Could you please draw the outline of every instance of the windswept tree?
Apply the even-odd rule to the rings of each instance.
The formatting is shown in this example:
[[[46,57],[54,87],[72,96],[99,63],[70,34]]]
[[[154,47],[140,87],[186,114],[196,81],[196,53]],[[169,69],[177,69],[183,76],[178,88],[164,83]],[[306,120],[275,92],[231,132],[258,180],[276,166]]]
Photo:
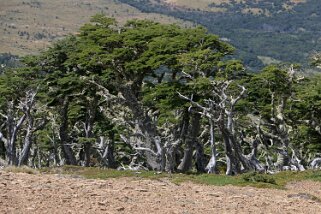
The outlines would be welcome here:
[[[188,87],[189,75],[200,77],[209,78],[218,71],[218,63],[227,55],[232,54],[233,48],[225,43],[220,41],[218,37],[207,33],[204,28],[186,29],[173,25],[164,25],[148,21],[133,20],[128,22],[125,26],[119,26],[111,19],[98,15],[93,18],[92,23],[84,26],[79,37],[79,42],[88,45],[78,45],[80,49],[73,59],[80,69],[86,69],[86,72],[95,74],[94,69],[88,69],[86,59],[93,65],[99,66],[102,72],[99,77],[92,79],[98,87],[104,87],[105,96],[113,95],[118,97],[131,114],[131,118],[127,122],[127,126],[130,130],[127,135],[122,135],[122,139],[132,146],[147,162],[148,167],[158,170],[172,169],[177,166],[165,167],[170,163],[169,158],[174,158],[175,147],[180,143],[185,144],[186,148],[185,160],[190,163],[181,163],[181,170],[186,172],[191,166],[192,152],[191,145],[195,146],[195,142],[199,133],[199,116],[195,115],[186,121],[190,113],[186,111],[186,107],[176,94],[170,95],[165,93],[171,90],[177,91],[181,88]],[[175,115],[179,117],[177,121],[164,120],[164,115]],[[162,126],[171,123],[175,129],[162,132]],[[182,58],[194,60],[192,65],[186,65]],[[185,124],[184,128],[174,125],[180,121]],[[148,99],[155,92],[155,100]],[[170,96],[173,102],[169,103]],[[187,71],[187,66],[192,67]],[[168,106],[163,104],[168,101]],[[182,133],[188,133],[187,137]]]
[[[261,73],[255,75],[250,79],[249,88],[249,95],[248,99],[253,106],[251,117],[253,122],[257,128],[257,133],[260,140],[266,148],[265,152],[266,152],[265,158],[267,167],[272,168],[276,167],[281,170],[285,168],[295,167],[296,169],[305,170],[302,166],[301,160],[298,159],[293,142],[293,131],[296,125],[297,121],[293,121],[288,113],[292,105],[296,98],[295,89],[302,79],[303,78],[297,76],[295,69],[292,65],[287,67],[272,65],[263,69]],[[275,156],[277,156],[277,161],[273,160]]]
[[[34,64],[28,66],[33,66],[41,70],[45,75],[45,87],[47,91],[46,99],[51,113],[59,115],[56,119],[53,134],[58,136],[60,147],[63,154],[63,160],[59,161],[66,164],[76,165],[80,164],[86,166],[90,165],[93,154],[96,149],[103,149],[94,146],[98,144],[98,140],[107,136],[95,136],[96,125],[102,120],[107,119],[104,117],[96,118],[99,110],[106,101],[102,99],[95,84],[91,81],[97,76],[102,75],[103,68],[98,61],[93,62],[86,58],[87,50],[93,51],[91,44],[87,41],[81,41],[76,37],[70,37],[60,41],[36,58]],[[108,151],[110,155],[110,146]],[[49,136],[52,140],[54,138]]]
[[[40,87],[40,78],[41,74],[36,70],[30,69],[26,69],[14,69],[6,70],[0,77],[0,89],[1,99],[0,103],[1,107],[0,109],[1,121],[0,138],[3,144],[3,147],[7,162],[10,165],[20,165],[25,164],[29,156],[30,149],[33,141],[33,134],[42,127],[46,121],[45,117],[38,117],[41,109],[37,109],[37,105],[36,102],[38,98],[38,91]],[[18,145],[18,140],[23,141],[21,148]]]

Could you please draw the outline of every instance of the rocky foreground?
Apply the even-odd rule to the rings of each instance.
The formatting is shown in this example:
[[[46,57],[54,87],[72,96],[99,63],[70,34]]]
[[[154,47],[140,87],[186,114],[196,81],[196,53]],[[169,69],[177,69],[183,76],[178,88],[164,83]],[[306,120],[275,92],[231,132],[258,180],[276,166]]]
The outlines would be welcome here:
[[[177,213],[183,214],[200,213],[265,213],[321,213],[321,183],[308,181],[289,184],[286,190],[264,189],[260,189],[249,187],[242,187],[226,186],[222,187],[201,185],[190,183],[184,183],[179,185],[171,183],[167,180],[144,180],[136,178],[121,178],[105,180],[91,180],[61,175],[33,175],[22,173],[13,173],[0,171],[0,213],[84,213]]]

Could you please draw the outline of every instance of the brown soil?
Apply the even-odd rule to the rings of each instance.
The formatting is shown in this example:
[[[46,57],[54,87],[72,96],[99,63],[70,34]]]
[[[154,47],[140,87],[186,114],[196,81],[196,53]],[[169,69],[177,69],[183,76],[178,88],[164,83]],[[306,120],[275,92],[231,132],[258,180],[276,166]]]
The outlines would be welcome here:
[[[185,183],[178,185],[172,183],[166,180],[145,180],[134,178],[123,178],[104,180],[91,180],[61,175],[33,175],[21,173],[11,173],[0,171],[0,213],[65,213],[137,213],[141,214],[148,213],[178,213],[182,214],[201,213],[285,213],[321,213],[321,204],[319,198],[321,198],[321,183],[307,181],[297,183],[289,184],[286,190],[264,189],[260,189],[249,187],[242,187],[226,186],[222,187],[201,185],[190,183]]]

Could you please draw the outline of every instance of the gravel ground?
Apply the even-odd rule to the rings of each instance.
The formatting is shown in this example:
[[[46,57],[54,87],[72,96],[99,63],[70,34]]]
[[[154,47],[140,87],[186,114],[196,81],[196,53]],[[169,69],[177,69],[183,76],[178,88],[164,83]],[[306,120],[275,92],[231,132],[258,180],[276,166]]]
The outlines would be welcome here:
[[[141,214],[148,213],[174,213],[184,214],[201,213],[253,213],[258,214],[275,213],[321,213],[321,183],[308,181],[288,184],[287,190],[263,189],[259,189],[251,187],[244,187],[226,186],[222,187],[201,185],[190,183],[174,184],[165,179],[163,180],[147,180],[135,178],[121,178],[105,180],[94,180],[79,178],[63,175],[33,175],[22,173],[13,173],[0,171],[0,213],[61,213],[65,214],[70,213],[137,213]]]

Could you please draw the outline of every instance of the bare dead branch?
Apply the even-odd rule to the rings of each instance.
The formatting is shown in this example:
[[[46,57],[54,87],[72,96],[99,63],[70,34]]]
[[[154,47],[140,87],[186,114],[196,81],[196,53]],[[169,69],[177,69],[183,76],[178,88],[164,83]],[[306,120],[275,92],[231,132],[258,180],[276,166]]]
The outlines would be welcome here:
[[[6,119],[8,119],[8,116],[0,112],[0,116],[1,116]]]
[[[140,147],[134,147],[135,150],[141,151],[145,151],[149,152],[155,156],[159,155],[152,150],[148,148]]]
[[[7,140],[4,136],[2,132],[0,130],[0,140],[6,144],[7,144]]]
[[[177,92],[180,98],[184,99],[188,101],[193,105],[196,107],[200,108],[200,109],[204,111],[202,112],[208,112],[209,110],[209,109],[192,100],[192,98],[188,98],[187,96],[183,95],[179,92]]]

